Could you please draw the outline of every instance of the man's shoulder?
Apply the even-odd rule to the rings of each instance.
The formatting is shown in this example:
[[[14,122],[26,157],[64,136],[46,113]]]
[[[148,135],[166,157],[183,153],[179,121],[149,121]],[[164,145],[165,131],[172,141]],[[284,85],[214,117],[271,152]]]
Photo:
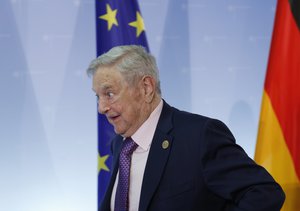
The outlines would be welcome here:
[[[226,130],[228,130],[228,129],[225,123],[218,119],[203,115],[186,111],[173,107],[171,107],[173,114],[173,121],[175,125],[180,125],[189,126],[193,125],[199,128],[199,126],[203,126],[204,127],[213,129],[214,128],[222,128]]]
[[[209,120],[212,120],[212,118],[200,114],[194,113],[188,111],[177,109],[179,108],[171,107],[172,111],[173,111],[173,115],[175,120],[179,119],[185,121],[183,120],[190,121],[196,121],[205,122]]]

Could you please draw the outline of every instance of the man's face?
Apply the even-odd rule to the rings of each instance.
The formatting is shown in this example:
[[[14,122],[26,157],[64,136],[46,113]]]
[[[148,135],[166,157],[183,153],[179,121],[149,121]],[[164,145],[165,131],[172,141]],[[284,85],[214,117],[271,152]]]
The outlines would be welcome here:
[[[145,121],[147,117],[147,111],[143,93],[142,88],[138,82],[135,86],[129,85],[121,73],[117,71],[114,67],[100,67],[95,73],[93,77],[93,89],[96,93],[97,97],[99,98],[98,103],[98,111],[106,116],[108,120],[114,127],[115,132],[125,137],[131,136],[141,125]]]

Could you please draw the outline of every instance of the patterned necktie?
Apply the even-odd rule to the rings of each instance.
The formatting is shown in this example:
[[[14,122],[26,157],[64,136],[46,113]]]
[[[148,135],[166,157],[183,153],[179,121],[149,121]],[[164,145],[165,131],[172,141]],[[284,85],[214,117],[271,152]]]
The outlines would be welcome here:
[[[131,158],[133,151],[139,146],[130,138],[126,138],[123,142],[122,148],[120,153],[119,162],[119,177],[118,182],[115,199],[115,211],[127,211],[129,207],[129,198],[128,196],[129,190],[130,172]]]

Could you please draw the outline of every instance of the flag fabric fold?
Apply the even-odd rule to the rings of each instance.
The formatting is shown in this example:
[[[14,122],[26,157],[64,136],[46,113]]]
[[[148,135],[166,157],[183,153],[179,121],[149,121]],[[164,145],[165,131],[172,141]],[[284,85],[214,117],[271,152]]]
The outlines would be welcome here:
[[[300,210],[300,113],[300,0],[278,0],[274,25],[274,28],[264,89],[262,103],[255,157],[256,162],[260,164],[266,168],[283,188],[286,194],[286,200],[282,210],[287,211]]]
[[[114,46],[134,44],[144,46],[149,52],[145,31],[145,27],[142,15],[137,0],[96,0],[96,21],[97,57],[106,52]],[[114,135],[113,127],[108,122],[104,115],[98,114],[98,207],[103,197],[110,177],[112,161],[110,149],[110,141]]]

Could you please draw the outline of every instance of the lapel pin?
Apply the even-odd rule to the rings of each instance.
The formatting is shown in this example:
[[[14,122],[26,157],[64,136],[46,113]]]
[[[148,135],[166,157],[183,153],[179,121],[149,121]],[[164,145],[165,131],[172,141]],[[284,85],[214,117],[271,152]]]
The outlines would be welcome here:
[[[162,147],[163,149],[167,149],[169,146],[169,141],[168,140],[164,140],[162,143]]]

